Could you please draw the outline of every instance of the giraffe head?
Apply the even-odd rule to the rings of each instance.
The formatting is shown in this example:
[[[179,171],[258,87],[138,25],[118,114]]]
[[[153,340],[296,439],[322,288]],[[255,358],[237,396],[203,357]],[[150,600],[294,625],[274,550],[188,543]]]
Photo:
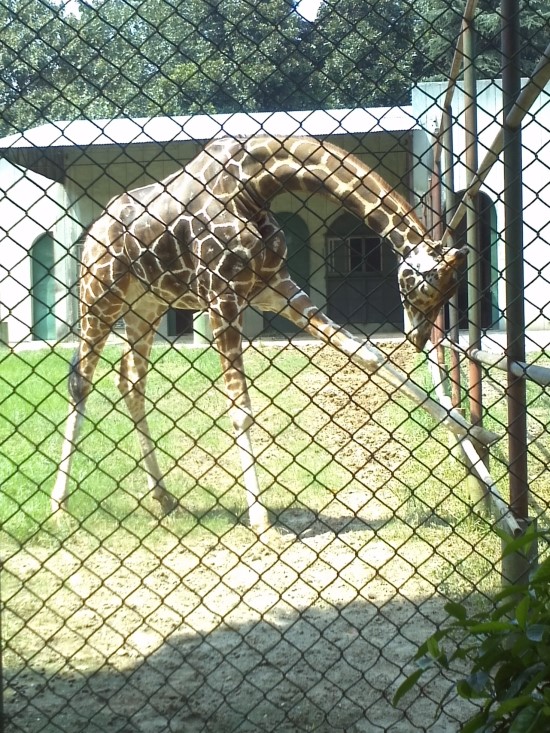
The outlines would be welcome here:
[[[427,246],[418,245],[402,262],[398,270],[399,286],[404,307],[410,326],[407,337],[419,351],[423,349],[430,336],[431,331],[440,310],[446,300],[453,295],[457,287],[459,267],[466,262],[467,248],[444,248],[440,242],[434,242]]]

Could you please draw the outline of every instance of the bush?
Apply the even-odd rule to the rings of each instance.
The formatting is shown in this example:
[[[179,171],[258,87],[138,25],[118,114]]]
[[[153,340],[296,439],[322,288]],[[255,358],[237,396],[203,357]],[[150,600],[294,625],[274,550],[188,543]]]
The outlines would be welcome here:
[[[418,667],[396,691],[394,705],[412,687],[427,670],[436,667],[442,670],[453,669],[453,663],[459,661],[466,665],[467,673],[456,684],[457,693],[462,697],[479,704],[478,711],[463,726],[462,733],[542,733],[550,730],[550,558],[546,558],[532,574],[527,585],[506,587],[492,600],[492,608],[470,614],[463,603],[450,602],[445,606],[450,619],[420,647],[415,657]],[[520,551],[527,541],[533,542],[532,535],[510,543],[505,552]]]

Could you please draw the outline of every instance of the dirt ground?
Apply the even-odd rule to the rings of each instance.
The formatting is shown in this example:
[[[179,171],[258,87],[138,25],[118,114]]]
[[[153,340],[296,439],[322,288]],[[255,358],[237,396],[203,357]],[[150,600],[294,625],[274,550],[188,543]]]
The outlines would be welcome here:
[[[332,379],[308,380],[307,388],[331,415],[338,415],[333,439],[335,451],[351,470],[362,471],[363,492],[350,488],[339,493],[337,507],[328,506],[317,518],[296,510],[285,513],[284,522],[295,534],[275,533],[268,547],[260,545],[245,526],[236,526],[221,538],[209,537],[191,545],[168,533],[157,543],[154,534],[130,546],[108,536],[94,547],[77,533],[60,547],[37,546],[4,552],[4,664],[6,733],[79,733],[276,733],[315,731],[319,733],[411,733],[418,731],[453,733],[470,711],[452,694],[438,707],[452,681],[436,677],[409,692],[396,710],[390,702],[395,691],[414,667],[410,661],[417,648],[445,617],[445,598],[422,571],[435,555],[432,547],[418,537],[380,537],[393,498],[384,494],[384,471],[408,458],[406,447],[388,443],[386,430],[368,418],[388,396],[335,353],[325,349],[314,357]],[[400,347],[392,359],[406,365],[413,358],[407,347]],[[344,436],[360,432],[360,439],[350,445]]]

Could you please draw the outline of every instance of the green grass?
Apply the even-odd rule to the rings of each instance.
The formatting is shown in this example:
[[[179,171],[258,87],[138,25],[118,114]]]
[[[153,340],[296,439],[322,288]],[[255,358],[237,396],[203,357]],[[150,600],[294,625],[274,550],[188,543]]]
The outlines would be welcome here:
[[[125,536],[141,541],[164,525],[180,537],[211,532],[217,536],[246,521],[245,495],[240,482],[240,464],[228,415],[218,357],[214,349],[174,349],[164,345],[154,347],[148,387],[149,422],[168,487],[185,510],[159,524],[158,506],[147,493],[136,436],[112,376],[121,347],[107,346],[100,362],[79,449],[72,466],[70,519],[60,525],[50,518],[49,496],[55,479],[67,410],[66,381],[71,352],[63,348],[16,354],[5,351],[0,354],[0,463],[2,536],[18,543],[58,541],[76,532],[88,533],[94,542]],[[379,530],[392,542],[413,531],[436,545],[441,540],[432,538],[434,527],[454,530],[458,552],[469,557],[489,533],[488,525],[473,514],[463,480],[464,472],[449,455],[448,435],[427,414],[395,398],[357,415],[359,420],[351,429],[345,419],[357,408],[353,395],[336,410],[322,392],[311,400],[312,385],[340,379],[339,370],[326,379],[306,355],[296,349],[276,349],[248,350],[245,360],[256,419],[253,438],[264,501],[275,517],[290,510],[316,516],[334,507],[344,489],[379,498],[384,504]],[[529,459],[535,495],[545,507],[550,497],[545,461],[534,449]],[[537,385],[528,384],[528,399],[538,427],[547,420],[548,398]],[[507,409],[499,391],[494,389],[486,425],[503,433]],[[491,469],[507,499],[507,470],[505,462],[492,461]],[[429,377],[419,358],[414,371],[414,379],[429,389]],[[352,471],[346,456],[360,451],[365,465],[356,459]],[[343,503],[335,512],[353,519],[353,512]]]
[[[158,345],[153,351],[148,390],[151,429],[168,486],[184,510],[164,519],[147,491],[136,436],[113,379],[121,347],[108,346],[98,367],[79,450],[74,460],[70,516],[59,524],[50,517],[49,496],[56,474],[68,404],[66,383],[71,352],[63,348],[18,354],[0,351],[0,544],[5,562],[2,590],[6,619],[6,668],[16,681],[43,667],[48,677],[62,678],[67,659],[75,670],[83,660],[90,671],[97,660],[89,609],[100,608],[102,630],[111,638],[113,625],[143,614],[142,622],[168,636],[171,609],[180,609],[187,629],[196,622],[197,635],[205,635],[200,614],[211,615],[210,584],[215,573],[230,589],[234,580],[242,594],[242,606],[228,624],[248,613],[247,589],[263,594],[275,577],[285,577],[279,600],[285,615],[293,600],[295,571],[289,558],[299,558],[300,581],[319,588],[319,607],[327,604],[324,593],[333,582],[341,589],[343,605],[352,587],[360,610],[373,583],[381,614],[374,615],[372,634],[384,633],[378,622],[393,605],[411,632],[413,603],[422,615],[419,630],[443,598],[464,600],[478,611],[500,586],[500,540],[490,524],[473,511],[464,483],[464,470],[449,454],[449,436],[432,418],[400,397],[372,389],[367,376],[341,359],[310,358],[298,349],[248,349],[245,360],[256,421],[253,438],[264,499],[277,525],[310,529],[279,555],[257,555],[256,537],[246,529],[246,506],[218,357],[214,350],[176,349]],[[550,496],[543,463],[533,450],[530,467],[541,504],[547,506]],[[501,386],[493,388],[487,425],[503,432],[505,409]],[[528,385],[532,416],[545,425],[549,401],[542,389]],[[429,378],[421,357],[411,357],[413,378],[429,390]],[[507,499],[506,464],[491,461],[503,495]],[[156,595],[155,608],[138,605],[148,594]],[[171,599],[171,577],[179,595]],[[394,636],[392,616],[385,620]],[[125,638],[131,638],[130,629],[121,627]]]
[[[158,445],[158,457],[168,485],[188,513],[181,520],[186,528],[199,521],[214,531],[242,520],[246,513],[244,494],[239,484],[240,466],[228,414],[218,356],[212,349],[178,351],[161,346],[154,348],[147,392],[151,431]],[[66,380],[71,352],[61,349],[13,354],[4,352],[0,361],[0,479],[2,483],[1,521],[4,533],[23,543],[42,529],[57,535],[62,529],[50,522],[49,495],[55,479],[67,409]],[[112,370],[119,357],[119,347],[106,348],[96,372],[96,384],[88,403],[87,418],[72,472],[71,515],[78,524],[100,537],[122,523],[137,535],[148,531],[157,504],[147,496],[145,475],[139,465],[140,454],[132,424],[112,378]],[[252,397],[260,426],[254,430],[260,457],[260,480],[270,487],[267,503],[274,510],[292,500],[287,487],[299,484],[302,499],[323,493],[323,484],[331,482],[330,456],[291,423],[304,407],[304,394],[292,386],[292,378],[309,365],[306,357],[297,352],[283,358],[273,353],[269,359],[257,352],[247,358],[247,369],[252,385]],[[277,456],[272,452],[268,432],[277,444]]]

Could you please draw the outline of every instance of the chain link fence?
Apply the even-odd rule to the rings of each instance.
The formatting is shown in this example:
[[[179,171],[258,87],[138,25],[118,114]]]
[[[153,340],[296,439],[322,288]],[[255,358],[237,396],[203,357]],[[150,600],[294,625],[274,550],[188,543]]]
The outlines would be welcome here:
[[[414,668],[414,652],[447,619],[446,602],[460,601],[475,612],[486,607],[502,584],[500,535],[534,519],[544,529],[550,499],[547,378],[549,362],[550,136],[546,2],[522,2],[515,36],[520,55],[501,54],[501,29],[508,17],[495,4],[438,1],[280,0],[0,0],[2,77],[0,151],[0,393],[2,730],[11,733],[200,733],[458,732],[476,706],[455,691],[460,669],[433,674],[394,705],[392,696]],[[509,257],[507,192],[512,184],[495,140],[509,111],[500,76],[510,62],[536,91],[520,106],[522,125],[520,205],[514,204],[524,263]],[[454,250],[428,249],[429,268],[412,261],[413,295],[426,291],[430,321],[445,302],[426,354],[404,338],[418,316],[397,273],[421,239],[441,240],[470,246],[467,265]],[[484,452],[464,434],[491,444],[521,418],[526,422],[526,444],[512,458],[503,439]],[[508,372],[523,378],[524,404],[498,368],[510,339],[523,344]],[[448,268],[461,271],[455,296],[447,280],[429,278]],[[519,494],[510,477],[523,459],[528,475]],[[284,238],[292,287],[278,275]],[[460,442],[478,450],[485,462],[465,457]],[[517,296],[508,288],[521,272],[520,324]],[[488,154],[495,164],[474,175]],[[475,31],[464,41],[464,17]]]

